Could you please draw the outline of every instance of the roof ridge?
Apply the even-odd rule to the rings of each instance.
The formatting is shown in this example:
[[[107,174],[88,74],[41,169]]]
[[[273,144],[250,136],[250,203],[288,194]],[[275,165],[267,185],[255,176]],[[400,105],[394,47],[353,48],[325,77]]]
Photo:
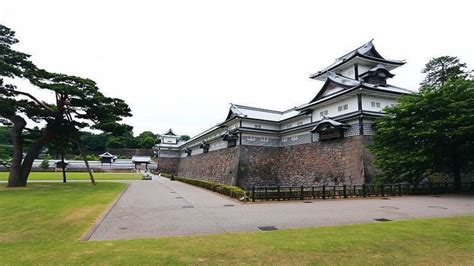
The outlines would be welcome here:
[[[244,108],[251,109],[257,111],[266,111],[275,113],[279,114],[283,114],[285,112],[281,111],[273,110],[269,109],[256,107],[248,106],[237,104],[232,104],[238,108]]]
[[[364,47],[369,44],[373,46],[373,39],[374,41],[373,37],[369,42],[365,43],[357,48],[347,53],[342,56],[337,58],[336,60],[341,60],[348,55],[354,53],[354,52],[358,52],[358,50]]]

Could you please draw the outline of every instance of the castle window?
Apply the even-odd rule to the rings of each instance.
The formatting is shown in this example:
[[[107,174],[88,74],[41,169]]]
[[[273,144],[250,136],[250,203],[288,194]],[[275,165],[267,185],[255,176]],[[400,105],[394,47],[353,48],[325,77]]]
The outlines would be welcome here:
[[[328,110],[325,110],[320,112],[320,117],[323,117],[328,115]]]
[[[380,102],[376,102],[372,101],[371,103],[371,107],[376,108],[380,108],[381,106]]]
[[[253,136],[247,136],[247,140],[250,141],[255,141],[255,137]]]
[[[255,124],[255,128],[261,128],[261,125],[259,124]]]
[[[344,110],[347,110],[348,108],[348,104],[345,104],[338,107],[338,112],[340,112]]]
[[[285,138],[282,138],[282,142],[287,142],[288,138],[287,137],[283,137]]]
[[[269,138],[268,140],[268,137],[263,137],[260,139],[264,142],[268,142]]]
[[[294,141],[298,140],[298,136],[293,136],[292,135],[291,140]]]

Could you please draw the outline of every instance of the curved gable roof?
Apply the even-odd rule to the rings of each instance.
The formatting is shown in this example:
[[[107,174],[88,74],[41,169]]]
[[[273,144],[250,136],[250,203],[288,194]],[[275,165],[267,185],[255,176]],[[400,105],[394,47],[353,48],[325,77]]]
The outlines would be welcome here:
[[[376,49],[373,43],[373,39],[367,43],[336,59],[336,61],[332,64],[322,70],[310,75],[310,78],[315,79],[323,75],[329,71],[333,70],[344,64],[350,60],[356,58],[356,57],[371,61],[378,63],[384,63],[389,65],[393,65],[394,67],[399,66],[405,64],[405,61],[401,60],[394,60],[386,59],[380,55],[380,54]]]

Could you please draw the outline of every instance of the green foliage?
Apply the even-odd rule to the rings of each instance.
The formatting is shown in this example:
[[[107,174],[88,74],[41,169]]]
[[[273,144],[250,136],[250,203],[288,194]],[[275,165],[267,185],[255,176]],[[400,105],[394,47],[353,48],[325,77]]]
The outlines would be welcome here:
[[[50,163],[48,159],[45,159],[41,162],[40,167],[41,168],[44,170],[47,170],[49,167]]]
[[[87,149],[92,151],[101,152],[105,150],[107,141],[108,139],[108,135],[103,133],[99,134],[95,134],[90,132],[81,132],[81,139],[84,145]]]
[[[10,145],[12,144],[11,139],[11,128],[2,126],[0,126],[0,144],[6,145]]]
[[[234,198],[240,199],[246,194],[245,190],[235,186],[225,185],[221,184],[211,181],[196,179],[189,178],[179,177],[169,174],[160,174],[162,176],[172,179],[170,180],[175,180],[190,184],[196,186],[204,188]]]
[[[186,135],[181,135],[180,140],[184,141],[188,141],[190,138],[190,136]]]
[[[466,79],[453,77],[439,86],[426,86],[418,93],[401,97],[397,106],[386,109],[386,116],[377,120],[376,125],[377,129],[371,149],[376,156],[375,165],[384,172],[377,180],[384,183],[407,182],[413,183],[418,182],[431,173],[449,171],[454,175],[455,182],[459,184],[461,172],[471,168],[474,156],[474,81]]]
[[[143,131],[137,138],[137,144],[138,148],[142,148],[149,149],[153,147],[157,141],[157,135],[149,131]]]
[[[85,156],[88,161],[99,161],[100,159],[101,158],[97,155],[93,154],[89,154]],[[73,160],[83,160],[82,156],[80,155],[75,155],[73,158]]]
[[[468,78],[470,71],[466,71],[466,64],[460,62],[459,58],[450,56],[443,56],[431,59],[425,66],[421,73],[427,74],[424,80],[421,84],[423,86],[440,86],[451,78]]]

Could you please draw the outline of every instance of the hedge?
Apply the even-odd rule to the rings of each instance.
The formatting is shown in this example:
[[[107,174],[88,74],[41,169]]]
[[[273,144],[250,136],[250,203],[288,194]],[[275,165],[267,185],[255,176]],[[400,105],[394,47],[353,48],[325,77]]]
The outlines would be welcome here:
[[[188,178],[174,176],[174,180],[180,181],[189,184],[207,189],[233,198],[240,199],[246,195],[246,191],[238,187],[234,186],[220,184],[212,181]],[[161,176],[172,179],[173,175],[169,174],[161,173]]]

